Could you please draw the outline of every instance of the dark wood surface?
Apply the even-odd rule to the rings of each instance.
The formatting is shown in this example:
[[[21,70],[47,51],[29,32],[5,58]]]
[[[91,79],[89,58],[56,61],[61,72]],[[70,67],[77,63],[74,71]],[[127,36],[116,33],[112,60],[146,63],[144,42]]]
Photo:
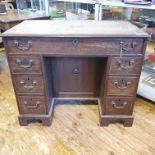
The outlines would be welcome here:
[[[142,61],[141,57],[132,57],[134,56],[130,57],[131,56],[125,57],[123,56],[122,60],[120,57],[112,57],[110,60],[110,65],[111,63],[109,70],[109,74],[112,75],[130,75],[130,76],[134,75],[138,75],[140,71],[142,62],[143,60]]]
[[[66,57],[68,56],[72,56],[74,57],[87,55],[88,56],[102,56],[102,57],[110,54],[111,55],[120,55],[120,43],[123,41],[123,47],[122,54],[125,55],[129,55],[134,56],[132,55],[142,56],[144,51],[143,50],[143,44],[144,40],[141,38],[130,38],[124,37],[122,41],[122,37],[115,37],[115,41],[110,37],[77,37],[79,38],[73,37],[49,37],[39,37],[39,36],[35,38],[33,37],[27,37],[29,38],[20,37],[20,39],[17,37],[9,37],[7,40],[7,47],[8,53],[12,54],[16,54],[23,55],[24,53],[29,54],[42,54],[46,55],[51,54],[54,56],[62,56]],[[26,51],[27,52],[21,53],[21,52],[22,49]],[[3,35],[7,37],[5,32]],[[132,44],[136,43],[136,45]],[[115,46],[115,51],[114,49]]]
[[[32,75],[34,76],[30,75],[32,76],[26,75],[14,75],[14,79],[13,77],[14,83],[16,83],[15,87],[17,95],[18,94],[32,94],[30,93],[39,94],[43,94],[44,92],[44,88],[43,77],[41,76]]]
[[[136,77],[130,77],[123,75],[125,76],[110,76],[108,77],[107,86],[107,94],[110,95],[125,95],[132,96],[136,93],[137,85],[138,78]]]
[[[52,79],[53,77],[54,92],[54,96],[59,97],[98,97],[99,95],[100,80],[102,68],[102,63],[100,59],[90,58],[54,58],[56,59],[52,61],[52,70],[50,70],[54,72]],[[100,67],[101,69],[101,70],[99,69]]]
[[[3,37],[6,49],[14,87],[17,99],[20,114],[19,119],[21,125],[27,125],[34,117],[34,120],[41,120],[44,125],[50,125],[52,115],[54,100],[55,98],[86,99],[96,99],[99,101],[100,125],[106,126],[110,123],[120,122],[124,124],[124,126],[131,126],[133,122],[133,118],[132,114],[134,105],[134,101],[137,89],[141,68],[146,47],[146,43],[148,35],[129,23],[120,21],[121,22],[105,21],[100,22],[90,21],[73,21],[69,22],[55,21],[44,21],[42,27],[38,26],[39,28],[32,32],[33,28],[28,31],[30,25],[41,23],[41,21],[26,21],[4,33]],[[123,28],[125,24],[129,31]],[[89,24],[89,28],[86,32],[86,28]],[[116,27],[117,25],[121,27]]]
[[[40,70],[41,66],[41,60],[39,56],[21,56],[17,55],[19,56],[10,56],[8,57],[11,67],[12,65],[11,70],[11,72],[15,74],[40,74],[43,72]],[[25,68],[22,67],[27,67],[27,69]]]
[[[133,110],[133,108],[134,98],[132,97],[124,97],[110,96],[106,98],[105,103],[106,101],[105,108],[106,106],[105,114],[110,115],[127,115],[127,114],[131,115]]]
[[[43,96],[18,96],[17,99],[19,103],[19,112],[23,114],[46,114],[46,108],[44,103],[46,102],[45,97]]]

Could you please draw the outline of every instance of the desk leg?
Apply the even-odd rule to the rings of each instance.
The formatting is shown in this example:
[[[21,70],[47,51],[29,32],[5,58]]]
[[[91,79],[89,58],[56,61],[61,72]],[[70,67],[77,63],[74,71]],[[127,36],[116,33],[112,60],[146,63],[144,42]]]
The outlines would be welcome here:
[[[133,123],[133,116],[132,115],[130,116],[127,115],[123,116],[119,116],[107,115],[103,115],[101,116],[100,117],[100,126],[107,126],[111,123],[121,123],[125,126],[123,127],[131,127]]]

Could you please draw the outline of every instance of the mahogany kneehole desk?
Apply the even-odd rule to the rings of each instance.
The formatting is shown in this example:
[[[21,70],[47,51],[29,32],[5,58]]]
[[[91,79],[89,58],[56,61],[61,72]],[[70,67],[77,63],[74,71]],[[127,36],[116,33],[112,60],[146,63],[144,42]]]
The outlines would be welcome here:
[[[109,123],[120,122],[124,124],[124,126],[132,126],[133,120],[133,116],[132,116],[135,97],[145,51],[148,34],[140,30],[129,22],[121,21],[49,21],[25,21],[2,34],[10,68],[15,92],[19,110],[19,119],[20,125],[26,125],[33,120],[39,120],[45,125],[50,125],[51,123],[54,104],[53,100],[56,98],[96,99],[98,100],[100,124],[102,126],[107,126]]]

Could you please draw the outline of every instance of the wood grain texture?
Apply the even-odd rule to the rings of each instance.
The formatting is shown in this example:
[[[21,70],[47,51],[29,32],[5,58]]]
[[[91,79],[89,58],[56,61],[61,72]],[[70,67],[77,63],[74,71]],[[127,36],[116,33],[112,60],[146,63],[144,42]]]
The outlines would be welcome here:
[[[110,76],[107,83],[107,94],[110,95],[125,95],[134,96],[136,92],[138,83],[138,78],[136,77],[125,77],[121,76],[123,77],[119,76],[121,77],[114,76]]]
[[[34,22],[33,20],[28,20],[30,21],[25,21],[22,23],[9,30],[8,31],[3,33],[3,36],[23,36],[28,37],[26,36],[38,37],[36,36],[43,37],[69,37],[73,37],[73,36],[77,37],[81,37],[81,36],[85,37],[89,36],[93,37],[100,37],[98,36],[105,37],[116,37],[114,36],[121,37],[145,37],[149,37],[149,35],[135,26],[130,23],[131,22],[123,21],[95,21],[91,20],[83,21],[79,20],[75,21],[57,21],[43,20],[45,21],[38,20]]]
[[[11,70],[12,68],[11,72],[15,74],[17,73],[20,74],[20,73],[23,74],[32,74],[30,73],[37,74],[41,74],[40,69],[41,68],[40,57],[34,56],[24,57],[26,56],[9,56],[8,60],[10,61],[10,65],[12,66]],[[24,68],[24,64],[25,66],[30,65],[31,67]]]
[[[38,97],[32,96],[18,96],[17,99],[19,103],[19,109],[20,113],[25,114],[46,114],[46,108],[44,102],[45,104],[45,100],[44,96],[36,96]],[[24,103],[26,100],[26,104]]]
[[[12,85],[8,66],[6,60],[5,53],[0,52],[0,57],[0,154],[21,155],[66,155],[135,155],[155,155],[155,105],[141,99],[137,97],[134,112],[134,117],[135,119],[132,128],[125,128],[120,124],[111,124],[108,128],[104,127],[99,127],[98,118],[98,109],[97,105],[89,104],[86,105],[82,104],[77,104],[71,103],[67,105],[59,104],[56,105],[54,114],[53,123],[51,127],[44,127],[38,123],[32,124],[27,127],[23,127],[19,126],[17,116],[18,116],[18,112]]]
[[[120,55],[120,44],[123,40],[124,43],[123,46],[127,46],[126,50],[123,50],[122,53],[124,55],[136,55],[138,54],[139,56],[143,54],[144,38],[116,38],[104,38],[98,37],[98,38],[90,36],[91,37],[81,37],[83,38],[77,37],[79,38],[71,37],[70,38],[66,36],[66,37],[56,37],[51,38],[45,37],[27,37],[29,38],[21,37],[11,37],[5,38],[4,36],[4,42],[6,39],[7,50],[9,54],[18,54],[26,56],[28,54],[42,54],[47,55],[51,54],[57,56],[73,56],[75,57],[83,55],[84,56],[94,56],[92,55],[97,56],[116,55]],[[21,52],[21,48],[27,49],[25,53]],[[134,42],[136,42],[136,46],[132,47]],[[73,43],[76,42],[76,46],[75,43]]]
[[[36,76],[20,75],[14,75],[13,78],[15,85],[16,93],[19,94],[32,94],[30,93],[43,94],[44,92],[44,88],[42,76]]]
[[[98,97],[99,95],[100,83],[101,79],[100,78],[103,71],[103,62],[101,61],[106,61],[106,59],[100,58],[101,59],[89,58],[53,58],[55,59],[51,61],[52,65],[50,72],[54,72],[53,74],[54,96],[57,97]],[[49,84],[51,83],[50,81]]]

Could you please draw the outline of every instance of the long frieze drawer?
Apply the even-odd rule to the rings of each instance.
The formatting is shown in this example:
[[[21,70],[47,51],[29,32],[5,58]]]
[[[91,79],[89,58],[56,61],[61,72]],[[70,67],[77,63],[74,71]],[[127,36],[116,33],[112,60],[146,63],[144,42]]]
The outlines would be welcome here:
[[[103,55],[101,54],[108,55],[112,55],[112,54],[116,55],[120,54],[120,53],[129,55],[130,54],[142,54],[143,52],[143,39],[139,38],[134,38],[130,39],[126,38],[111,39],[107,38],[34,38],[14,38],[12,39],[7,39],[6,45],[9,53],[28,54],[33,53],[52,54],[59,55],[63,54],[68,55],[76,55],[78,54],[89,55],[93,54],[98,55]]]
[[[17,96],[19,110],[20,114],[46,114],[46,108],[45,103],[46,105],[46,100],[44,96]]]
[[[11,72],[14,73],[20,73],[24,74],[33,73],[42,73],[41,64],[40,57],[36,56],[9,56],[8,58],[10,66]]]
[[[139,75],[139,73],[140,73],[143,60],[143,58],[141,57],[120,57],[122,58],[118,57],[111,57],[110,61],[110,65],[109,74],[112,75],[124,75],[128,74],[133,75]]]
[[[137,89],[138,79],[137,77],[121,77],[111,76],[113,77],[109,77],[107,85],[107,94],[110,95],[125,95],[134,96],[136,92]]]
[[[32,75],[34,76],[24,75],[14,75],[13,78],[15,89],[17,94],[20,93],[18,94],[25,93],[34,93],[43,94],[44,92],[44,88],[43,77],[41,76],[36,76]]]
[[[106,101],[105,107],[106,105],[106,114],[113,115],[127,115],[132,114],[133,109],[134,99],[133,97],[129,97],[113,96],[109,96],[111,97],[107,97],[105,103]]]

